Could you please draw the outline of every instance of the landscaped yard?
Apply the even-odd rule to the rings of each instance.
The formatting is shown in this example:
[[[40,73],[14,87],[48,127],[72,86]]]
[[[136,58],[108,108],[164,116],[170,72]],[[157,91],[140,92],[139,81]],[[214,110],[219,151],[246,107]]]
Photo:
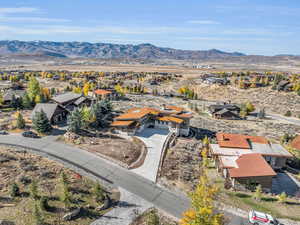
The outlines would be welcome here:
[[[80,225],[89,224],[96,219],[100,217],[111,208],[101,210],[100,208],[96,209],[110,198],[114,202],[119,199],[119,192],[112,190],[108,190],[100,186],[100,191],[105,197],[100,200],[96,193],[95,189],[99,190],[95,182],[78,174],[71,170],[65,168],[60,164],[42,157],[31,154],[22,149],[17,149],[10,147],[0,147],[0,218],[14,222],[17,225],[22,225],[35,224],[36,219],[35,212],[35,205],[37,205],[38,210],[45,221],[45,224],[65,224]],[[65,221],[63,218],[64,215],[73,210],[81,207],[80,214],[71,221]],[[15,182],[19,188],[19,194],[14,197],[12,195],[12,187]],[[46,209],[42,209],[41,202],[44,197],[49,200]],[[33,187],[36,182],[37,196],[34,200],[33,193]],[[67,183],[67,193],[62,179],[64,173]],[[64,201],[66,195],[69,196],[69,201]]]
[[[217,172],[212,166],[208,173],[211,180],[214,180],[215,184],[219,186],[221,191],[220,197],[218,198],[218,202],[222,202],[225,206],[227,205],[235,207],[243,210],[247,212],[252,209],[263,212],[268,213],[278,218],[283,218],[300,221],[300,201],[293,198],[287,198],[286,203],[279,203],[278,196],[267,194],[263,194],[260,201],[253,198],[255,192],[242,192],[224,189],[224,179],[217,174]]]
[[[260,202],[252,198],[253,193],[234,192],[228,191],[224,191],[222,195],[222,200],[224,204],[228,204],[241,209],[248,211],[252,209],[263,212],[268,213],[278,218],[285,218],[300,221],[300,202],[293,199],[288,199],[286,203],[279,203],[277,197],[275,196],[264,195]]]

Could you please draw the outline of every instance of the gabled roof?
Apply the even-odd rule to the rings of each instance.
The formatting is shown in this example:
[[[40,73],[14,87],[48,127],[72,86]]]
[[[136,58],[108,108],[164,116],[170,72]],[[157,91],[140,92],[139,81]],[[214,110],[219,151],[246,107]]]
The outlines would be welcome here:
[[[172,122],[180,124],[184,122],[183,120],[175,117],[169,116],[162,116],[164,117],[160,117],[157,119],[161,121]]]
[[[256,153],[252,153],[254,154],[248,154],[242,155],[236,160],[237,168],[232,168],[228,169],[229,174],[231,178],[251,177],[272,176],[276,176],[276,174],[274,171],[261,155]]]
[[[105,95],[113,93],[112,92],[107,90],[99,89],[97,90],[96,90],[93,92],[97,95]]]
[[[46,114],[48,119],[51,120],[53,115],[58,107],[61,107],[63,109],[62,107],[55,103],[38,103],[34,108],[31,114],[31,116],[32,120],[36,112],[39,112],[44,111]]]
[[[144,117],[149,114],[158,115],[160,111],[153,108],[133,108],[129,110],[126,113],[122,114],[115,119],[118,120],[131,120],[140,119]]]
[[[172,110],[177,112],[181,112],[184,111],[184,108],[172,105],[165,105],[164,108],[166,110]]]
[[[86,99],[87,101],[87,98],[83,96],[79,98],[73,103],[78,106],[79,105],[85,101]]]
[[[66,93],[58,95],[52,98],[52,100],[54,100],[56,102],[61,104],[74,100],[74,101],[82,96],[82,94],[75,93],[71,92],[66,92]]]
[[[24,90],[13,90],[9,89],[11,90],[6,91],[3,96],[3,100],[6,101],[11,101],[12,99],[13,94],[16,98],[21,98],[25,95],[26,91]]]
[[[217,133],[216,138],[217,136],[217,141],[220,147],[229,148],[233,148],[250,149],[251,147],[251,142],[263,144],[267,144],[269,143],[267,139],[263,137],[259,136],[252,136],[236,134],[221,133]]]
[[[210,111],[212,111],[214,113],[223,109],[227,109],[229,111],[240,111],[240,107],[236,106],[238,105],[228,104],[218,104],[214,105],[211,105],[208,107]]]
[[[176,114],[171,114],[175,117],[180,118],[192,118],[193,116],[193,114],[191,113],[180,113]]]
[[[298,136],[294,138],[291,144],[291,147],[297,150],[300,150],[300,135],[298,135]]]
[[[116,127],[127,127],[133,124],[134,123],[136,122],[134,121],[113,121],[111,124],[111,126]]]

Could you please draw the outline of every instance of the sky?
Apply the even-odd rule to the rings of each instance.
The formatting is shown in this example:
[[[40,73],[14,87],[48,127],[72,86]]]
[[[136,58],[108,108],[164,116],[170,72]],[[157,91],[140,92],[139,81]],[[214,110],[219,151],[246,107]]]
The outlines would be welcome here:
[[[167,47],[191,50],[197,50],[218,49],[231,52],[235,51],[250,54],[270,55],[283,54],[291,54],[300,55],[300,0],[294,0],[156,0],[18,0],[0,0],[0,40],[21,40],[25,41],[38,40],[61,41],[99,42],[125,44],[131,44],[150,43],[162,47]]]

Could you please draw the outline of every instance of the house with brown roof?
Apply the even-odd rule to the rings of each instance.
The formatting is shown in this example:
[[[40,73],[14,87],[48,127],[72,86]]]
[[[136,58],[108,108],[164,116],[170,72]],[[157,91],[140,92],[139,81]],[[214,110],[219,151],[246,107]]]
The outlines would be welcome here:
[[[92,96],[98,100],[116,100],[119,96],[119,95],[116,91],[111,89],[111,90],[102,89],[98,89],[94,91],[92,95],[94,95]]]
[[[111,126],[122,132],[124,132],[129,135],[133,135],[137,132],[141,131],[145,128],[150,128],[167,129],[171,132],[173,132],[178,135],[188,136],[190,127],[190,119],[192,118],[192,114],[184,110],[183,108],[175,106],[169,106],[163,105],[162,109],[150,108],[147,107],[143,108],[132,108],[128,110],[124,113],[115,118],[115,119]]]
[[[300,135],[299,135],[295,137],[291,143],[291,147],[296,150],[299,150],[300,152]]]
[[[279,144],[275,144],[268,141],[265,137],[244,135],[239,134],[217,133],[216,138],[218,143],[214,144],[210,144],[210,155],[214,158],[218,171],[227,179],[229,180],[234,188],[238,184],[247,185],[249,184],[254,186],[260,184],[264,190],[270,191],[272,184],[272,177],[276,176],[276,172],[274,170],[282,168],[286,166],[286,159],[293,157],[290,153]]]

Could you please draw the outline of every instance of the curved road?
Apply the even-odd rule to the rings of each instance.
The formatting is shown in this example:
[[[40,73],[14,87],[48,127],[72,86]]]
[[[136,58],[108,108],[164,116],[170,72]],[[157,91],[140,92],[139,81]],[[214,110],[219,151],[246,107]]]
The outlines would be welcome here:
[[[20,135],[0,135],[0,144],[17,146],[19,147],[28,148],[40,155],[47,156],[65,162],[86,172],[106,182],[115,187],[121,187],[153,204],[158,208],[177,218],[181,218],[182,213],[190,207],[190,202],[188,198],[182,194],[172,192],[136,174],[86,151],[84,151],[75,147],[53,141],[53,137],[51,136],[39,139],[24,138]],[[227,215],[232,218],[230,225],[242,225],[246,224],[245,219],[231,215]]]

